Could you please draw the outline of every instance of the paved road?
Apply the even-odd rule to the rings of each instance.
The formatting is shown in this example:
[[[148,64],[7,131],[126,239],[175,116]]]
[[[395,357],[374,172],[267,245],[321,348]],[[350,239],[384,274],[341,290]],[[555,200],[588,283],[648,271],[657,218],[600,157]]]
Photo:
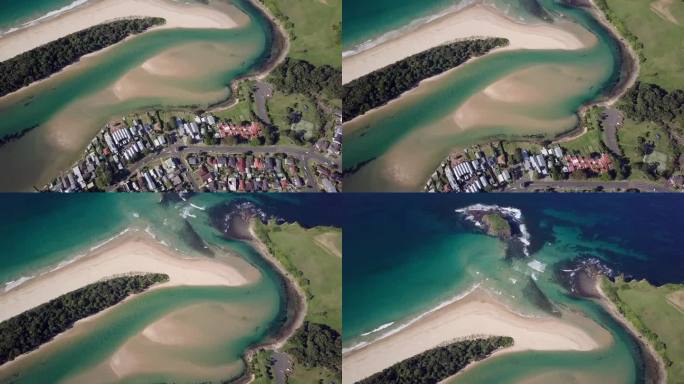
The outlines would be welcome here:
[[[622,126],[623,118],[619,110],[612,108],[606,108],[602,115],[603,139],[607,147],[616,154],[620,155],[621,151],[618,144],[617,133],[618,128]]]
[[[271,360],[272,364],[271,369],[276,384],[286,384],[289,371],[292,367],[292,363],[291,359],[289,355],[285,353],[277,351],[273,351]]]
[[[243,154],[249,152],[256,154],[267,154],[284,153],[290,156],[299,158],[303,164],[306,184],[313,188],[316,186],[313,170],[310,167],[311,160],[331,166],[335,166],[337,162],[317,152],[311,148],[278,146],[262,146],[256,147],[213,145],[189,145],[179,152],[178,149],[183,144],[179,143],[175,143],[159,152],[148,156],[128,168],[131,174],[137,173],[140,169],[152,163],[171,156],[186,157],[181,155],[195,154],[203,152],[218,153],[226,155],[237,154]],[[194,190],[199,190],[196,181],[191,177]],[[188,169],[190,169],[189,165],[184,162],[184,166]],[[115,190],[117,186],[112,186],[109,190]]]
[[[518,182],[512,187],[506,189],[506,191],[515,192],[528,192],[536,190],[544,190],[548,188],[552,188],[559,191],[569,191],[567,190],[578,191],[593,190],[598,187],[603,187],[603,191],[613,191],[619,189],[623,191],[630,189],[637,189],[643,192],[671,192],[675,191],[667,185],[642,181],[632,181],[628,180],[618,181],[603,181],[598,180],[594,181],[536,181],[532,182],[525,188],[520,187]]]
[[[273,93],[273,89],[271,85],[261,81],[256,82],[254,96],[255,94],[256,113],[259,118],[267,124],[271,124],[271,122],[267,111],[266,104],[266,99],[270,98]]]

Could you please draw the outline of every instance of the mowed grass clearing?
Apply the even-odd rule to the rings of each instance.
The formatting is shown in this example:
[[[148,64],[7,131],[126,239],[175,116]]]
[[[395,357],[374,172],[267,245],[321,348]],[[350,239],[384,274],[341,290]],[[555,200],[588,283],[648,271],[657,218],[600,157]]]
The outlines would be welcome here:
[[[306,229],[295,223],[279,225],[272,222],[266,225],[256,224],[266,230],[273,254],[290,272],[304,282],[302,288],[309,294],[306,321],[325,324],[341,332],[342,268],[342,259],[318,243],[315,237],[332,232],[342,234],[339,229],[328,227],[318,227]]]
[[[342,0],[261,0],[275,17],[281,20],[286,17],[285,27],[291,35],[290,41],[291,45],[288,56],[293,58],[307,61],[318,66],[327,64],[336,68],[341,68],[341,34]]]
[[[671,90],[684,88],[684,61],[682,57],[684,50],[684,2],[677,0],[672,1],[652,0],[607,0],[610,9],[639,40],[644,46],[642,51],[646,58],[645,62],[641,63],[641,69],[639,75],[639,80],[657,84],[666,89]],[[674,23],[666,19],[652,8],[652,6],[664,7],[668,12],[679,24]]]
[[[684,313],[669,301],[669,296],[676,292],[684,291],[684,285],[669,284],[659,287],[655,287],[644,280],[640,281],[632,281],[628,283],[618,279],[615,284],[617,288],[617,294],[621,301],[632,310],[646,327],[658,335],[658,338],[666,344],[667,357],[673,362],[667,369],[669,383],[684,383],[684,342]]]
[[[667,133],[662,127],[655,123],[651,122],[645,122],[639,123],[626,119],[623,126],[618,129],[618,142],[623,152],[632,164],[639,162],[660,162],[660,169],[671,168],[673,160],[673,149]],[[646,141],[655,144],[654,151],[651,155],[642,156],[637,149],[639,137],[643,137]],[[632,170],[635,178],[647,178],[641,171],[633,167]]]

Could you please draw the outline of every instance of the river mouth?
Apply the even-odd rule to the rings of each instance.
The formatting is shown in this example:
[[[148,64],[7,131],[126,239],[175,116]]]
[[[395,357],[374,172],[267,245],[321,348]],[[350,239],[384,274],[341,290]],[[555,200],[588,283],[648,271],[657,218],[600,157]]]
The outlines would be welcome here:
[[[79,62],[48,78],[0,99],[0,137],[32,127],[36,127],[20,138],[0,147],[0,158],[9,177],[0,180],[0,191],[28,191],[45,184],[79,158],[92,139],[107,121],[137,111],[153,108],[201,108],[224,101],[231,96],[230,85],[232,81],[259,70],[274,58],[275,30],[262,12],[246,0],[236,0],[229,2],[211,2],[208,6],[238,21],[237,27],[227,29],[171,29],[152,31],[136,36],[93,55],[83,57]]]
[[[612,36],[586,9],[566,7],[555,3],[541,2],[556,21],[554,25],[577,37],[578,41],[593,42],[581,49],[565,50],[523,49],[495,52],[421,83],[418,87],[386,105],[346,123],[344,167],[348,172],[345,177],[345,188],[350,191],[419,191],[440,162],[452,151],[496,140],[550,140],[577,129],[579,124],[578,113],[583,106],[609,96],[620,80],[627,75],[623,72],[623,59],[619,44]]]

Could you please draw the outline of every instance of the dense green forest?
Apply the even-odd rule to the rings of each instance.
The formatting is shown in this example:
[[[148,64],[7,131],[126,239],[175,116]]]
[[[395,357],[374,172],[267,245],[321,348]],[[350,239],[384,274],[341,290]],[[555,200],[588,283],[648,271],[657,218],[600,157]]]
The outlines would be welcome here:
[[[495,48],[508,45],[508,40],[501,38],[491,38],[457,42],[439,46],[409,57],[352,81],[343,87],[343,116],[345,121],[353,118],[386,103],[418,85],[420,81],[439,74],[462,64],[471,58],[482,55]]]
[[[470,363],[485,358],[498,349],[513,346],[513,339],[509,337],[489,337],[491,338],[459,341],[449,345],[432,349],[398,363],[357,383],[364,384],[421,384],[436,383],[460,371]]]
[[[301,326],[288,342],[287,352],[293,356],[300,364],[307,368],[322,366],[338,374],[341,369],[341,350],[342,350],[340,334],[335,330],[327,325],[314,323],[305,321],[302,327]]]
[[[94,26],[69,35],[23,53],[0,63],[0,97],[30,84],[35,81],[43,79],[59,71],[68,65],[78,61],[80,57],[116,43],[131,35],[140,33],[153,26],[165,23],[164,18],[135,18],[115,21]]]
[[[340,98],[341,71],[328,65],[315,66],[306,61],[289,58],[286,58],[283,63],[276,68],[270,75],[270,81],[275,85],[278,90],[288,94],[295,93],[299,93],[314,97],[318,94],[322,93],[331,98]]]
[[[647,121],[651,121],[661,123],[667,123],[684,116],[684,90],[679,89],[669,92],[655,84],[637,82],[622,98],[619,108],[624,111],[627,117],[638,122]]]
[[[168,281],[169,277],[165,274],[146,274],[120,277],[94,283],[61,296],[0,323],[0,365],[36,348],[72,326],[77,321],[97,313],[122,301],[131,294],[140,293],[156,283]]]

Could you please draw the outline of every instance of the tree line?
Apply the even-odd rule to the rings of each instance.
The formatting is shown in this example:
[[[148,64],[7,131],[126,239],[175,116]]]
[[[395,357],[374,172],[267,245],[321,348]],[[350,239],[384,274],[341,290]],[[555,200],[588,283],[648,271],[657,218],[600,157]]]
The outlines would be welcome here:
[[[20,54],[10,59],[0,63],[0,97],[13,92],[36,81],[43,79],[59,71],[68,65],[78,61],[83,56],[116,43],[131,35],[140,33],[155,25],[165,24],[165,18],[135,18],[115,21],[98,25],[79,31]]]
[[[323,94],[331,98],[339,98],[341,91],[340,87],[341,81],[341,70],[332,67],[328,65],[316,66],[306,61],[290,58],[286,58],[283,63],[273,70],[270,76],[269,80],[275,85],[277,89],[287,94],[298,93],[306,95],[315,98],[318,94]]]
[[[36,348],[68,329],[77,321],[97,313],[120,302],[130,295],[142,292],[154,284],[168,281],[169,276],[165,274],[146,274],[120,277],[94,283],[56,298],[50,301],[4,321],[0,325],[0,365]]]
[[[655,84],[636,82],[635,85],[628,90],[621,100],[619,107],[629,118],[638,122],[651,121],[661,123],[668,123],[680,117],[684,116],[684,90],[679,89],[669,92]]]
[[[341,341],[341,335],[334,329],[324,324],[313,323],[306,321],[304,323],[288,341],[288,347],[286,351],[296,359],[298,363],[307,368],[320,367],[324,367],[337,374],[341,373],[341,365],[342,359],[341,352],[342,348]]]
[[[363,114],[369,110],[385,104],[418,85],[420,81],[439,74],[462,64],[471,58],[480,56],[495,48],[508,45],[508,40],[503,38],[490,38],[456,42],[436,47],[414,55],[354,80],[343,86],[343,117],[345,121]]]
[[[363,384],[421,384],[436,383],[458,372],[471,363],[485,358],[498,349],[512,346],[514,340],[510,337],[491,337],[459,341],[449,345],[431,349],[420,354],[400,362],[357,383]]]

